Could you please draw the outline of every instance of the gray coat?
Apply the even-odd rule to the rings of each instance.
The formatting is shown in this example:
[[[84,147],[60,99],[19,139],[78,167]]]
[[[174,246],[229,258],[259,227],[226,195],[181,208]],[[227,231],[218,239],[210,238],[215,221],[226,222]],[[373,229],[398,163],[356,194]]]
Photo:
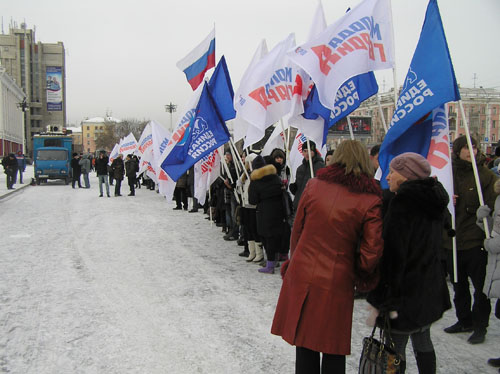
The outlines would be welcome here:
[[[82,157],[79,161],[79,165],[81,166],[81,170],[82,174],[87,174],[90,172],[91,164],[90,159],[87,157],[89,156],[82,156]]]
[[[490,228],[490,238],[484,240],[484,246],[488,253],[488,258],[485,281],[483,291],[489,298],[500,298],[500,231],[498,231],[500,228],[500,196],[498,196],[495,202],[493,215],[488,217],[488,224]],[[478,208],[478,219],[477,223],[480,228],[484,229],[483,223],[481,217],[483,217],[480,212],[482,209],[484,212],[485,206]],[[490,208],[486,208],[488,212]]]

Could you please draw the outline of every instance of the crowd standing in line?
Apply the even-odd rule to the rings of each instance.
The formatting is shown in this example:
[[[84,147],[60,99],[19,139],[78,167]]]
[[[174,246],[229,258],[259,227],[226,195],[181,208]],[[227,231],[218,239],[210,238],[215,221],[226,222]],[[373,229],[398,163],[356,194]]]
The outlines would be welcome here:
[[[372,308],[371,320],[380,326],[389,321],[394,348],[403,358],[399,371],[405,373],[407,341],[411,340],[419,374],[435,373],[439,356],[432,343],[430,328],[451,305],[446,278],[452,283],[454,294],[453,302],[458,322],[444,330],[448,334],[472,333],[467,342],[479,345],[485,341],[491,308],[491,299],[500,297],[500,195],[500,182],[497,178],[500,161],[500,146],[495,150],[495,158],[488,161],[477,148],[477,141],[471,138],[485,205],[480,206],[472,165],[472,159],[465,137],[454,140],[452,152],[454,195],[449,197],[440,182],[432,176],[427,160],[418,154],[406,153],[392,159],[387,179],[390,189],[382,191],[374,173],[378,166],[379,145],[372,147],[369,153],[360,142],[347,140],[325,154],[326,165],[314,142],[310,141],[302,146],[303,159],[293,178],[286,162],[286,151],[276,148],[268,156],[246,151],[241,154],[242,164],[234,160],[232,151],[225,152],[221,176],[212,184],[203,207],[194,197],[194,167],[187,171],[177,182],[174,194],[175,210],[188,210],[189,197],[192,202],[191,214],[202,210],[222,231],[224,240],[237,242],[243,249],[239,254],[248,264],[258,264],[257,271],[262,274],[273,274],[279,267],[283,282],[271,331],[296,347],[296,373],[345,373],[345,355],[350,354],[352,316],[355,297],[365,297]],[[73,188],[82,188],[79,175],[83,174],[85,188],[90,188],[89,173],[94,168],[99,181],[99,197],[103,197],[103,184],[110,198],[109,185],[115,185],[114,197],[121,196],[121,181],[127,176],[131,197],[141,185],[156,191],[155,183],[144,173],[138,176],[139,158],[127,154],[125,164],[121,153],[111,164],[105,150],[95,159],[74,153],[71,162]],[[18,172],[26,167],[22,154],[5,156],[2,161],[7,178],[7,188],[12,189]],[[453,280],[452,238],[456,233],[458,281]],[[449,213],[447,209],[448,199],[452,199],[455,208],[456,230],[451,230]],[[487,360],[491,366],[500,367],[500,357]],[[500,304],[497,299],[494,315],[500,319]],[[491,234],[485,239],[484,219]],[[475,290],[470,296],[469,278]]]

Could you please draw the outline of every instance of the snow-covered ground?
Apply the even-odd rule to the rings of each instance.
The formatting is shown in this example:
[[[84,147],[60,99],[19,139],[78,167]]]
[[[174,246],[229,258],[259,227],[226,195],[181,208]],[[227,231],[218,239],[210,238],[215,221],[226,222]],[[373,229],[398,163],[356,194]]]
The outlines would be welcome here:
[[[99,198],[97,180],[93,172],[90,189],[73,189],[60,181],[24,188],[0,200],[0,372],[26,374],[83,373],[294,373],[295,349],[269,332],[281,283],[280,275],[265,275],[257,272],[258,265],[249,264],[236,254],[242,249],[236,243],[223,241],[220,228],[210,225],[203,214],[172,210],[173,205],[152,190],[140,189],[135,197]],[[437,352],[439,373],[496,373],[486,362],[487,358],[500,356],[500,326],[493,315],[485,344],[473,346],[465,342],[469,334],[447,335],[441,330],[455,321],[453,309],[432,327],[432,333]],[[356,301],[353,325],[352,354],[347,361],[347,373],[356,373],[362,339],[372,330],[364,324],[367,315],[365,301]],[[417,372],[409,343],[408,352],[408,374]],[[122,194],[128,194],[128,186],[122,186]]]

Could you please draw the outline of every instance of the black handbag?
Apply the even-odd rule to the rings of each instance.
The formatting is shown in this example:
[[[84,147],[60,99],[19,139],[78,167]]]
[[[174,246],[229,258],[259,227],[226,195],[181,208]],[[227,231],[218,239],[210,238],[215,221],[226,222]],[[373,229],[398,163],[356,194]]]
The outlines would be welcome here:
[[[394,344],[390,332],[390,325],[388,315],[383,318],[384,327],[379,327],[380,331],[379,339],[375,339],[375,332],[377,328],[377,325],[375,325],[370,336],[363,339],[363,349],[361,355],[359,367],[359,374],[400,374],[403,360],[400,354],[394,351]]]

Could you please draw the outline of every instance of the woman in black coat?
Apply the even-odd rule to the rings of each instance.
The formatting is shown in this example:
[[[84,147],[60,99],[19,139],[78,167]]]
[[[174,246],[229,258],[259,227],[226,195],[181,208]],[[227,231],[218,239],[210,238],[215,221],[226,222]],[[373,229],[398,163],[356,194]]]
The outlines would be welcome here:
[[[259,269],[259,272],[273,274],[276,263],[276,254],[280,251],[285,215],[282,197],[283,191],[281,187],[282,183],[275,167],[271,164],[266,164],[264,160],[261,156],[257,156],[252,163],[253,171],[250,176],[251,180],[248,193],[248,197],[249,203],[256,206],[257,230],[266,251],[267,259],[266,267]]]
[[[383,236],[384,240],[384,251],[381,263],[381,278],[377,288],[368,294],[367,301],[379,311],[390,316],[390,324],[396,351],[404,357],[408,339],[411,338],[419,373],[436,373],[436,357],[430,335],[430,325],[440,319],[445,311],[451,308],[450,300],[443,267],[440,261],[442,234],[449,197],[442,185],[434,178],[430,178],[431,167],[425,158],[415,153],[405,153],[393,159],[390,165],[390,172],[387,178],[391,191],[397,193],[389,204],[388,210],[384,218]],[[407,362],[402,361],[403,373]]]
[[[116,181],[115,186],[115,197],[120,196],[122,196],[120,191],[121,187],[121,183],[124,178],[124,173],[125,171],[123,158],[123,154],[119,154],[117,158],[113,160],[112,165],[111,163],[111,168],[113,172],[113,176]]]

